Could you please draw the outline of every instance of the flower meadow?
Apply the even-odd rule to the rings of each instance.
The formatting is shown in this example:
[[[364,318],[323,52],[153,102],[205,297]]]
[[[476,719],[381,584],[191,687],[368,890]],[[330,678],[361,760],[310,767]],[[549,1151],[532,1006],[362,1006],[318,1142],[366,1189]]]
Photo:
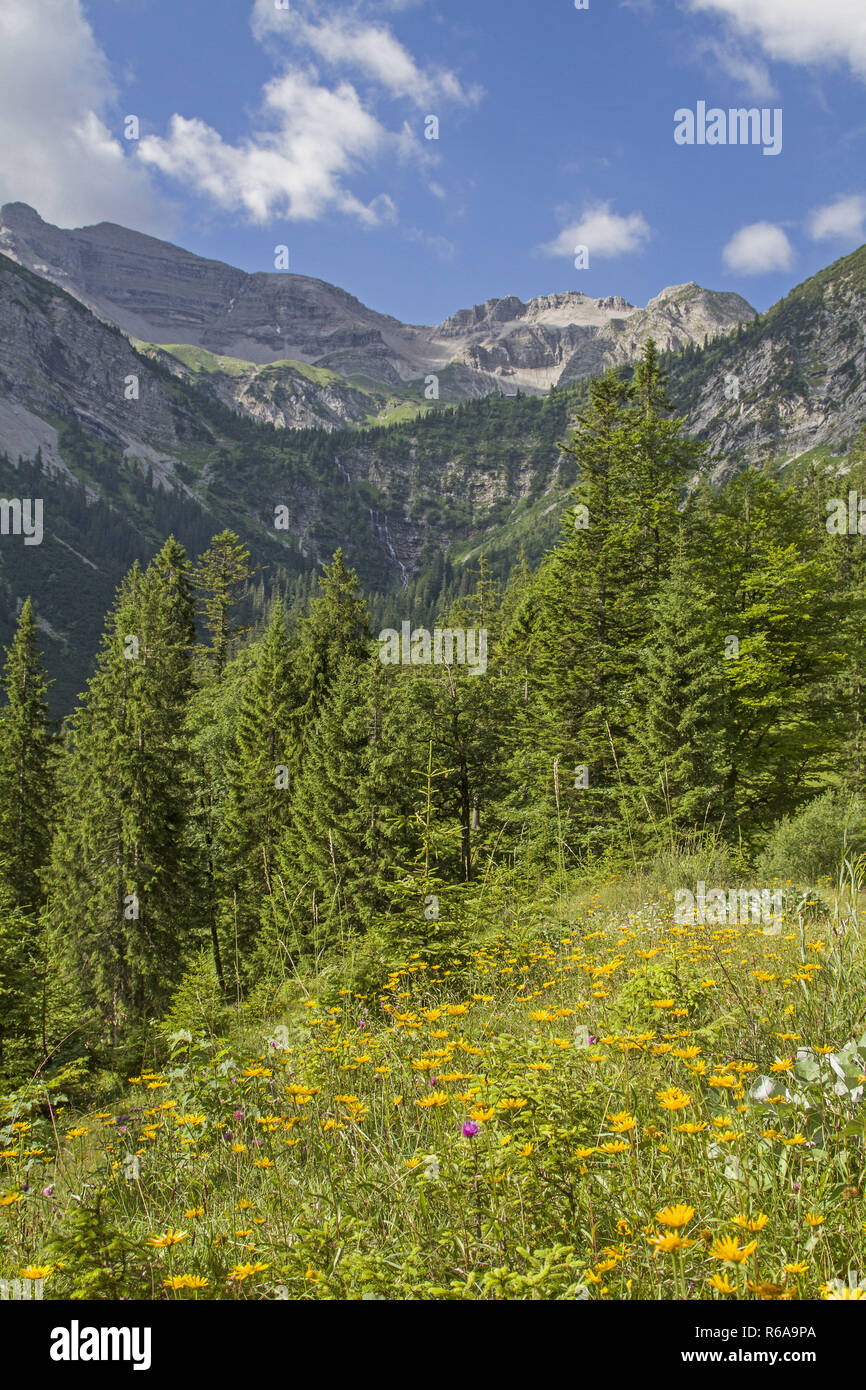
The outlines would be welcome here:
[[[225,1037],[186,1028],[161,1040],[160,1064],[142,1069],[107,1106],[87,1108],[35,1083],[4,1100],[0,1121],[0,1278],[38,1280],[45,1299],[793,1300],[866,1298],[864,1185],[866,985],[856,916],[791,914],[771,935],[760,924],[679,926],[669,894],[630,912],[589,901],[546,928],[511,929],[448,961],[413,953],[367,993],[326,981],[315,998],[300,988],[266,1030],[243,1018]]]

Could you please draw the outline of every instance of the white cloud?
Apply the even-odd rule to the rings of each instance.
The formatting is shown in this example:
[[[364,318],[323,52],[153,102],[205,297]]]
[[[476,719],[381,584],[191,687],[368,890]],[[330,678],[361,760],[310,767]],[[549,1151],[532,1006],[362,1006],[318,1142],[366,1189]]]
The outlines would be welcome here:
[[[587,246],[591,257],[605,259],[639,251],[650,236],[650,227],[641,213],[633,213],[625,217],[612,212],[610,203],[599,203],[587,209],[579,220],[568,224],[554,240],[542,246],[540,250],[544,255],[573,257],[577,246]]]
[[[465,89],[457,76],[450,70],[423,70],[387,28],[350,19],[331,17],[317,24],[301,22],[298,36],[327,64],[355,69],[385,89],[391,96],[410,100],[424,109],[437,101],[444,100],[466,105],[477,104],[481,96],[481,88]]]
[[[0,15],[0,201],[24,201],[35,207],[45,219],[68,227],[107,219],[155,231],[168,230],[167,211],[154,195],[146,171],[133,161],[124,142],[113,135],[105,120],[116,111],[117,94],[104,56],[77,0],[1,0]]]
[[[866,195],[848,195],[839,197],[832,203],[815,210],[810,214],[807,224],[808,235],[815,241],[830,240],[839,240],[858,245],[866,240]]]
[[[792,267],[795,257],[793,248],[784,230],[779,226],[766,222],[760,222],[741,228],[724,247],[723,262],[732,272],[744,275],[753,275],[787,270]]]
[[[423,109],[439,100],[475,106],[484,94],[479,86],[465,87],[453,71],[446,69],[423,69],[385,24],[366,21],[357,15],[306,18],[299,11],[276,11],[272,0],[255,0],[252,19],[253,31],[260,40],[269,37],[290,41],[294,52],[304,46],[320,60],[331,66],[355,71],[379,86],[392,97],[409,100]]]
[[[356,16],[320,19],[311,0],[295,0],[290,11],[277,10],[272,0],[256,0],[253,16],[256,36],[267,39],[280,71],[262,90],[260,115],[243,136],[227,142],[220,131],[196,116],[174,115],[165,130],[130,143],[120,138],[125,114],[144,114],[121,107],[108,62],[85,16],[81,0],[0,0],[0,201],[30,202],[45,218],[66,226],[109,219],[166,236],[174,229],[167,202],[157,194],[159,174],[184,193],[207,197],[218,207],[262,223],[275,215],[309,221],[336,209],[369,227],[396,219],[396,206],[386,190],[362,200],[351,189],[351,180],[385,157],[391,164],[412,154],[422,175],[434,165],[437,157],[408,123],[387,128],[376,113],[375,100],[385,96],[409,105],[469,104],[479,100],[478,88],[466,89],[451,71],[425,69],[390,32],[381,16],[369,23]],[[281,32],[292,41],[288,56],[272,39]],[[325,81],[312,65],[312,60],[335,71]],[[396,0],[384,9],[405,7]]]
[[[442,263],[449,263],[454,261],[457,249],[453,242],[448,238],[442,235],[431,234],[413,226],[404,233],[407,241],[423,245]]]
[[[723,72],[730,77],[754,100],[769,100],[777,95],[768,67],[753,54],[745,52],[738,42],[730,40],[724,42],[710,38],[697,42],[691,50],[698,59],[709,59]]]
[[[173,116],[168,137],[145,137],[140,143],[140,159],[227,210],[240,210],[253,221],[264,222],[275,216],[301,220],[315,219],[331,208],[355,216],[368,227],[393,218],[395,205],[383,193],[366,206],[344,187],[341,178],[387,148],[398,154],[402,137],[390,135],[364,107],[355,89],[345,81],[332,91],[318,84],[312,75],[289,70],[265,85],[263,106],[271,128],[259,130],[237,144],[230,144],[202,120]]]
[[[251,19],[254,36],[267,45],[282,71],[264,87],[261,117],[248,135],[232,144],[203,120],[175,115],[165,136],[148,136],[140,142],[140,160],[228,211],[237,211],[259,223],[277,216],[297,220],[316,220],[332,209],[354,217],[367,227],[396,219],[396,206],[385,191],[365,204],[350,191],[347,181],[386,155],[392,163],[412,155],[423,170],[438,160],[407,122],[398,129],[388,129],[374,112],[375,98],[383,95],[427,108],[432,101],[468,104],[479,100],[478,89],[466,90],[451,71],[424,71],[384,24],[368,22],[357,16],[320,18],[312,0],[303,0],[289,9],[277,9],[271,0],[255,0]],[[322,79],[312,61],[340,70],[331,86]],[[361,89],[344,74],[348,69],[365,85]]]
[[[716,13],[727,19],[736,31],[750,40],[757,40],[771,59],[800,64],[847,64],[860,76],[866,78],[866,7],[863,0],[687,0],[693,11]]]

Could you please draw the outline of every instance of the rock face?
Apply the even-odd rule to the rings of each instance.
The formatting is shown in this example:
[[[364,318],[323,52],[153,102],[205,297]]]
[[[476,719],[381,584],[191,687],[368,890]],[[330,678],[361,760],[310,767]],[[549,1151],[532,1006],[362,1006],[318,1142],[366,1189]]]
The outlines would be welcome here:
[[[250,274],[108,222],[71,231],[50,226],[29,206],[17,202],[0,209],[0,251],[63,288],[132,337],[152,344],[186,344],[257,365],[292,359],[397,390],[439,373],[441,397],[455,401],[495,392],[539,392],[635,358],[648,337],[654,336],[663,351],[703,344],[755,318],[755,311],[738,295],[704,290],[693,283],[667,289],[641,310],[616,295],[594,300],[578,292],[557,293],[524,303],[512,295],[457,312],[437,327],[410,326],[371,310],[343,290],[318,279],[280,272]]]
[[[684,361],[674,368],[673,381],[678,406],[687,417],[687,431],[709,442],[712,474],[721,482],[744,463],[787,462],[812,452],[845,456],[866,421],[866,249],[865,245],[803,283],[761,317],[730,338],[716,342],[692,362]]]
[[[12,457],[32,457],[40,446],[47,464],[62,469],[66,466],[57,449],[53,419],[74,420],[84,430],[153,466],[156,477],[170,472],[182,444],[212,445],[215,439],[196,412],[174,397],[164,376],[153,370],[121,332],[100,320],[79,302],[0,255],[0,447]]]

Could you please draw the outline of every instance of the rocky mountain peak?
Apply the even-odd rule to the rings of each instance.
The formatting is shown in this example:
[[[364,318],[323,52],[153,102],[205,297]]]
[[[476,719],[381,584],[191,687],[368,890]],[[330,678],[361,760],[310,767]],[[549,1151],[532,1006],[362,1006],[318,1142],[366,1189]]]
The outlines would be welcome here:
[[[443,398],[457,400],[507,389],[542,393],[560,381],[585,376],[635,356],[648,336],[657,335],[663,349],[700,343],[754,317],[752,308],[737,295],[718,295],[692,284],[665,289],[642,311],[617,294],[594,300],[578,290],[557,292],[525,302],[511,294],[454,313],[437,327],[411,326],[369,308],[343,289],[318,279],[287,272],[247,272],[110,222],[70,230],[52,226],[27,204],[11,203],[0,210],[0,251],[66,290],[98,315],[144,343],[168,346],[186,345],[257,366],[289,360],[401,389],[437,374]]]

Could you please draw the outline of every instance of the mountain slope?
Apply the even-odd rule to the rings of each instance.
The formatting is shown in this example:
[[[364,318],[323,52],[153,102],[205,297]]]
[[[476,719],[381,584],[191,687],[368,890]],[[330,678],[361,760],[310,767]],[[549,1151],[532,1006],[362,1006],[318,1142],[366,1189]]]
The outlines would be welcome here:
[[[228,525],[248,543],[264,589],[298,594],[339,545],[373,597],[375,620],[392,627],[407,616],[426,622],[442,593],[459,589],[467,560],[484,549],[496,572],[506,576],[522,544],[533,564],[555,538],[575,466],[558,451],[586,397],[585,378],[543,396],[490,396],[420,414],[425,402],[393,393],[413,418],[388,427],[373,423],[377,389],[297,361],[259,365],[183,345],[141,348],[65,291],[0,254],[0,496],[44,499],[43,545],[24,547],[22,537],[0,536],[0,645],[9,642],[17,608],[29,592],[35,599],[55,679],[55,709],[66,710],[85,679],[116,584],[133,559],[146,560],[171,531],[196,555],[215,532]],[[673,395],[691,433],[706,439],[717,459],[708,468],[720,481],[747,462],[785,461],[812,450],[841,459],[866,419],[866,247],[807,281],[767,313],[724,340],[667,357]],[[326,428],[273,428],[274,409],[297,421],[302,410],[318,422],[329,392],[335,404]],[[369,427],[360,431],[345,416],[349,390]],[[497,311],[487,307],[475,317],[487,334]],[[275,529],[276,507],[288,508],[288,530]],[[725,393],[738,381],[740,400]],[[236,392],[249,396],[242,413]]]
[[[738,295],[707,291],[693,284],[668,288],[642,310],[613,295],[596,301],[576,291],[523,302],[513,296],[489,301],[453,315],[437,327],[410,326],[370,309],[348,293],[323,281],[285,272],[247,273],[111,223],[67,231],[45,223],[33,209],[19,202],[0,209],[0,251],[66,290],[135,339],[154,344],[183,344],[258,365],[288,360],[324,368],[347,378],[359,377],[398,391],[410,383],[417,391],[431,374],[437,375],[442,399],[463,400],[502,390],[541,391],[634,359],[651,335],[663,351],[706,342],[755,317],[755,311]]]
[[[689,431],[708,442],[716,461],[714,476],[721,481],[744,462],[785,462],[812,452],[844,456],[866,419],[866,244],[796,287],[786,298],[726,340],[714,343],[702,352],[685,351],[681,359],[669,363],[677,404],[687,418]]]
[[[405,589],[420,582],[432,603],[443,585],[443,557],[457,557],[524,518],[531,556],[537,558],[556,531],[555,503],[542,502],[551,489],[560,493],[557,441],[567,435],[581,390],[507,400],[497,396],[433,412],[406,425],[359,430],[278,429],[239,414],[197,384],[209,359],[177,349],[197,370],[170,371],[164,353],[140,354],[119,330],[104,322],[66,292],[0,254],[0,496],[42,499],[45,537],[39,546],[24,546],[22,536],[0,536],[0,646],[9,642],[17,609],[30,593],[43,626],[57,709],[67,709],[86,677],[115,588],[133,559],[146,560],[171,531],[196,555],[215,532],[229,526],[245,540],[264,583],[289,591],[342,547],[369,590],[406,605]],[[288,530],[276,529],[277,508],[288,508]],[[247,365],[221,362],[226,375]],[[439,575],[431,589],[424,576]]]

